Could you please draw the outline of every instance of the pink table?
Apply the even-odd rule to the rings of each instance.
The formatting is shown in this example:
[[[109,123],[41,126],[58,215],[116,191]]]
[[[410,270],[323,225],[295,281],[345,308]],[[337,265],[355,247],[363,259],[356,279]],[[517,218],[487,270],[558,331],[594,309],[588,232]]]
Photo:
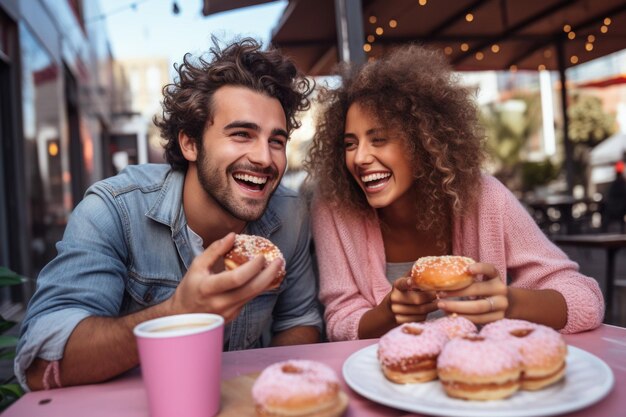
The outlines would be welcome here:
[[[139,370],[134,370],[107,383],[74,387],[41,392],[28,393],[1,415],[4,417],[81,417],[85,416],[96,417],[148,417],[147,403]],[[581,348],[603,359],[611,368],[615,377],[614,389],[601,402],[569,415],[576,416],[621,416],[626,408],[626,328],[603,325],[596,330],[580,334],[565,336],[568,344]],[[229,379],[237,376],[259,371],[269,364],[286,359],[304,358],[321,361],[332,367],[340,376],[343,363],[353,352],[376,342],[376,340],[359,341],[282,347],[223,353],[223,379]],[[371,402],[352,391],[344,383],[344,388],[350,397],[350,405],[345,417],[389,416],[393,417],[406,416],[410,414]]]

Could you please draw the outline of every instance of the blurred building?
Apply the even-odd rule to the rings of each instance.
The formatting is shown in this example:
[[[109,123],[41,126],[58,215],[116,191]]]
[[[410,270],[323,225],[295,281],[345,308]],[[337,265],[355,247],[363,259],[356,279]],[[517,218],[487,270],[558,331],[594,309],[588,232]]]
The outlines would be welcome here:
[[[87,187],[94,182],[115,172],[111,147],[113,112],[128,113],[129,90],[121,73],[115,71],[107,34],[97,1],[67,0],[0,0],[0,184],[0,264],[33,279],[23,288],[0,292],[0,311],[19,305],[28,299],[34,288],[34,279],[42,268],[56,253],[54,245],[61,237],[72,209],[81,199]]]
[[[120,163],[116,167],[122,167],[125,153],[132,164],[135,159],[138,163],[153,162],[164,162],[160,134],[152,121],[153,117],[160,114],[161,110],[162,88],[171,81],[169,59],[162,57],[144,57],[146,58],[117,59],[115,64],[118,72],[127,78],[130,91],[130,95],[127,101],[123,103],[116,103],[116,108],[131,109],[130,113],[123,111],[115,111],[114,116],[115,122],[112,137],[112,145],[116,145]],[[137,143],[136,155],[133,155],[132,143]],[[139,136],[135,138],[131,137],[135,132]]]

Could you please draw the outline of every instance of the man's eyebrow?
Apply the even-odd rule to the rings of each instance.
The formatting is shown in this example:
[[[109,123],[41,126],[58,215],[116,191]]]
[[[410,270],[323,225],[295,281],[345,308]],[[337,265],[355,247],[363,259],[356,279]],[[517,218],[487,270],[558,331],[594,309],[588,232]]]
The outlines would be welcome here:
[[[255,123],[251,122],[241,121],[233,121],[224,127],[224,131],[225,130],[236,128],[241,128],[259,131],[261,130],[260,126]]]
[[[225,130],[240,128],[252,130],[259,132],[262,128],[257,124],[252,122],[240,121],[233,121],[224,127],[224,131]],[[271,132],[271,136],[283,136],[288,139],[288,134],[286,130],[281,128],[274,128]]]

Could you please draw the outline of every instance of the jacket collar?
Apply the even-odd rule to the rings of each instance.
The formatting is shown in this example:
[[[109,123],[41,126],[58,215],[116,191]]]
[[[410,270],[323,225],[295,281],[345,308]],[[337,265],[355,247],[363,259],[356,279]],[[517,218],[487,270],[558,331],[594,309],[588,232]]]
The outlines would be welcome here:
[[[168,226],[172,229],[172,234],[178,233],[187,223],[182,206],[182,201],[185,172],[174,170],[170,170],[166,177],[156,200],[146,214],[146,216],[158,222]],[[277,199],[272,197],[264,213],[260,219],[249,223],[246,227],[246,233],[259,235],[264,237],[268,237],[281,226],[281,220],[274,207],[276,203]]]

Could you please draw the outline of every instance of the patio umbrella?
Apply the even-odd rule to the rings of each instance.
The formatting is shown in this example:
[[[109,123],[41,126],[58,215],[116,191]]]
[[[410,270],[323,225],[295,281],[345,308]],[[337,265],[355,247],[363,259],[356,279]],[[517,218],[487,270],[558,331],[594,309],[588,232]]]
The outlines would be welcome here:
[[[456,70],[551,70],[558,71],[562,87],[566,85],[565,69],[626,48],[626,0],[358,0],[290,0],[272,35],[272,43],[292,58],[300,69],[309,75],[328,75],[338,61],[348,53],[353,61],[379,57],[391,48],[409,42],[417,42],[443,50]],[[561,89],[561,104],[564,114],[564,144],[568,189],[573,188],[572,146],[567,136],[568,124],[565,112],[567,105],[566,89]],[[264,1],[240,0],[231,2],[224,0],[204,0],[204,4],[223,5],[253,5]]]

